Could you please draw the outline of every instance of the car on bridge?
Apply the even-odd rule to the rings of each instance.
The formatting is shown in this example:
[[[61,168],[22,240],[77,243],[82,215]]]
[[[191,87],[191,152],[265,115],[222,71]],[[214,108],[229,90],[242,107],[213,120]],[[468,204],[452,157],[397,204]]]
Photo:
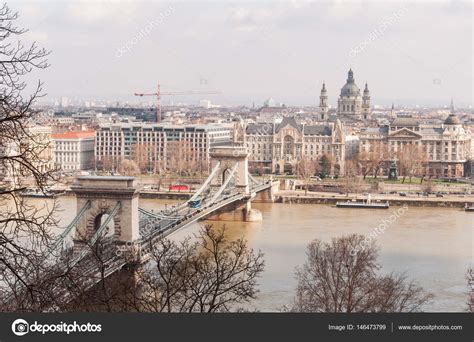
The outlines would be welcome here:
[[[193,208],[200,208],[201,206],[201,200],[199,197],[198,199],[192,200],[191,199],[188,203],[188,207]]]

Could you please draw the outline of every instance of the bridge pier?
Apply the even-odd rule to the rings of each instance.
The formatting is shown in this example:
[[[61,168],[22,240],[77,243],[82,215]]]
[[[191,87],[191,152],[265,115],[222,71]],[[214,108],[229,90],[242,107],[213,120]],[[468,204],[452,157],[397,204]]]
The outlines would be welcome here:
[[[210,216],[206,217],[206,220],[217,221],[234,221],[255,222],[262,221],[262,213],[258,210],[251,207],[251,202],[252,201],[248,200],[244,202],[235,202],[231,204],[212,213]]]
[[[251,202],[250,200],[246,202],[245,207],[243,210],[244,221],[249,222],[263,221],[262,220],[262,213],[258,210],[251,207]]]
[[[255,194],[255,196],[252,200],[252,202],[257,203],[273,203],[275,202],[276,194],[279,192],[280,188],[280,181],[278,180],[273,181],[272,179],[271,184],[271,186],[267,189],[259,192]]]

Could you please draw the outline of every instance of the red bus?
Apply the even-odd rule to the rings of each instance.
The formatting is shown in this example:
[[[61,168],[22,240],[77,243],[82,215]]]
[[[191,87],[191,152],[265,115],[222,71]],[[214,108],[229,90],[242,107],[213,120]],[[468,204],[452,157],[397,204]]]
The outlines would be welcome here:
[[[175,185],[170,185],[169,187],[169,191],[189,191],[189,186],[187,185],[177,184]]]

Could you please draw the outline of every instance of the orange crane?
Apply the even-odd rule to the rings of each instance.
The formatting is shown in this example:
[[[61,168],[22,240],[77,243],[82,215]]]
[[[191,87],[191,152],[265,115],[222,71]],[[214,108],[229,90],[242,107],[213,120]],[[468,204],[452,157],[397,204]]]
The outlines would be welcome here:
[[[155,93],[134,93],[135,96],[156,96],[157,98],[157,104],[156,121],[157,123],[161,122],[161,96],[164,95],[185,95],[206,94],[221,94],[221,92],[217,91],[192,91],[170,92],[161,92],[160,88],[160,84],[158,84],[157,87],[157,92]]]

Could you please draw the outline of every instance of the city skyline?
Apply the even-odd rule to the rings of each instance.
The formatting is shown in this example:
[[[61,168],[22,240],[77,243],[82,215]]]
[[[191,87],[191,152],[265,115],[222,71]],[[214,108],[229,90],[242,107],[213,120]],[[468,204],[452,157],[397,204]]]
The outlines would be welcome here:
[[[173,91],[198,90],[219,90],[223,94],[207,96],[213,102],[225,105],[244,105],[259,104],[269,97],[287,105],[316,106],[323,81],[328,89],[328,101],[334,108],[348,69],[353,68],[356,82],[362,87],[368,81],[374,104],[387,106],[394,102],[399,105],[444,106],[452,97],[458,106],[466,107],[472,104],[470,49],[471,22],[469,13],[472,7],[469,3],[394,3],[388,4],[349,2],[321,3],[305,3],[297,2],[273,4],[263,3],[222,4],[218,3],[97,3],[49,3],[19,2],[13,9],[20,12],[20,24],[31,29],[23,38],[27,41],[35,40],[53,52],[48,58],[52,67],[31,76],[44,81],[48,99],[62,97],[93,98],[134,101],[133,92],[154,92],[157,83],[163,84],[163,89]],[[198,102],[201,96],[175,98],[175,102]],[[442,22],[439,26],[430,24]]]
[[[0,339],[29,334],[34,339],[62,337],[75,340],[129,340],[145,334],[174,339],[235,337],[243,340],[312,337],[346,340],[353,336],[417,341],[438,338],[453,341],[473,333],[474,291],[473,227],[474,199],[474,113],[472,101],[472,2],[440,1],[335,0],[232,2],[96,0],[64,1],[24,0],[0,6],[0,252]],[[126,324],[117,321],[114,313],[128,313]],[[212,313],[236,313],[223,319],[214,320]],[[248,314],[256,315],[256,330],[249,326]],[[291,326],[299,312],[308,317]]]

